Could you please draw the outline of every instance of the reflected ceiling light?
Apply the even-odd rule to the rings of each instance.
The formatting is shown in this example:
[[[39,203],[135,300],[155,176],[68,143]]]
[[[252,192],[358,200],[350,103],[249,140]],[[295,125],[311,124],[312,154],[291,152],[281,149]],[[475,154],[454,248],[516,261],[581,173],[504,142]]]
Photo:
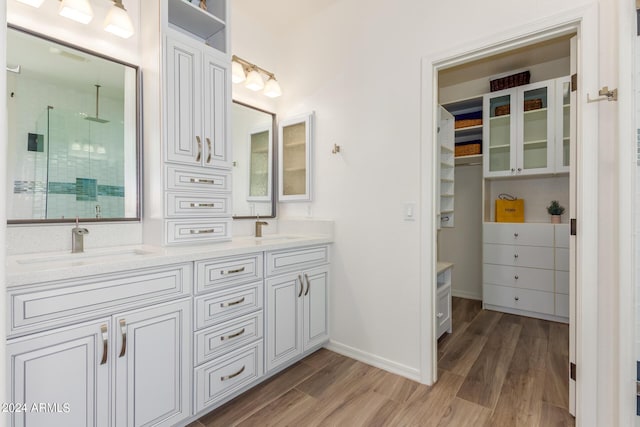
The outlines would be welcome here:
[[[105,20],[104,26],[104,30],[125,39],[131,37],[134,33],[134,27],[130,17],[123,5],[122,0],[114,0]]]
[[[279,84],[276,79],[274,74],[233,54],[232,59],[232,81],[235,83],[245,82],[245,86],[250,90],[257,91],[264,89],[264,95],[273,98],[278,97],[282,95],[282,91]],[[264,80],[263,75],[267,77],[267,81],[266,86]],[[248,74],[245,75],[245,70],[249,70]]]
[[[29,5],[33,7],[38,8],[41,6],[44,1],[45,0],[17,0],[18,2]]]
[[[88,0],[60,0],[59,13],[62,16],[87,25],[93,18],[93,10]]]

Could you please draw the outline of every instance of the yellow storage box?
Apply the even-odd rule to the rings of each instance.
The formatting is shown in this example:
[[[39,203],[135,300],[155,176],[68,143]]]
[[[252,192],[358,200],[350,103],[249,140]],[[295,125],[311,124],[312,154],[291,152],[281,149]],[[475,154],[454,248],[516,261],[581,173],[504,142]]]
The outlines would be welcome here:
[[[503,222],[520,223],[524,222],[524,199],[516,199],[512,200],[499,198],[495,202],[496,222]]]

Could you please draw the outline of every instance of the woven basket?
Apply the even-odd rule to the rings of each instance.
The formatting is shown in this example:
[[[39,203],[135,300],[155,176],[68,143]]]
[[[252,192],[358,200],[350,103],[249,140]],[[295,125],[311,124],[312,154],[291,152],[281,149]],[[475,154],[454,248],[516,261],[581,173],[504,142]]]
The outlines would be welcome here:
[[[530,71],[523,71],[525,72],[518,73],[504,77],[496,79],[490,81],[490,88],[491,92],[497,91],[513,87],[529,84],[530,80]]]
[[[497,116],[501,116],[510,114],[510,105],[508,104],[505,105],[497,106],[495,109],[494,115]]]
[[[482,119],[466,119],[464,120],[456,120],[455,123],[455,129],[459,129],[474,126],[478,126],[483,124]]]
[[[481,154],[481,142],[465,144],[455,144],[455,157],[474,155]]]
[[[524,111],[528,111],[540,109],[542,108],[542,99],[538,98],[538,99],[525,100],[524,103]]]

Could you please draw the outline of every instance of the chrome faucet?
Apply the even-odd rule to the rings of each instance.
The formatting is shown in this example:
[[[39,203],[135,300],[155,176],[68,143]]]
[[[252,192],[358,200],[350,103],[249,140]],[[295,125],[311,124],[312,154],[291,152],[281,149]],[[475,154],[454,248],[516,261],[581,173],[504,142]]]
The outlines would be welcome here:
[[[259,219],[259,215],[256,215],[255,232],[255,237],[262,237],[262,226],[268,226],[268,223],[264,221],[260,221]]]
[[[72,230],[72,253],[82,253],[84,249],[83,246],[83,241],[84,235],[89,234],[89,230],[85,228],[79,228],[79,219],[80,218],[76,217],[76,226]]]

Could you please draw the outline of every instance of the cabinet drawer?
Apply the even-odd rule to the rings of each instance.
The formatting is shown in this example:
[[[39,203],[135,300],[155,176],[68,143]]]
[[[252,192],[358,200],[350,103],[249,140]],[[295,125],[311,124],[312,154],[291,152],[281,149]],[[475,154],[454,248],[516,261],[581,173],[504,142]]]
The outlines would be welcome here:
[[[554,270],[532,268],[516,266],[508,266],[492,264],[483,264],[483,282],[492,284],[529,289],[550,292],[554,291]]]
[[[259,379],[263,374],[263,341],[261,340],[251,345],[214,360],[195,369],[195,413],[213,406],[216,402]]]
[[[555,248],[555,266],[556,270],[569,271],[569,266],[570,260],[569,253],[569,249],[561,248]]]
[[[308,248],[267,252],[266,257],[266,272],[267,276],[275,275],[280,273],[298,270],[329,262],[329,250],[328,245]]]
[[[522,246],[493,244],[484,244],[483,251],[484,264],[494,264],[538,268],[554,270],[554,249],[549,247]]]
[[[263,278],[263,257],[262,253],[258,253],[230,259],[218,259],[199,261],[195,262],[196,270],[196,292],[200,293],[206,291],[213,290],[232,285],[257,280]]]
[[[569,248],[570,244],[570,224],[558,224],[554,226],[555,228],[555,247]]]
[[[569,295],[557,294],[555,296],[555,314],[558,316],[566,317],[568,318],[570,314]]]
[[[508,287],[488,284],[483,284],[483,302],[486,304],[511,308],[515,309],[554,315],[554,293]]]
[[[212,325],[218,322],[226,320],[261,309],[263,305],[263,281],[247,284],[222,291],[212,293],[195,298],[196,322],[196,328],[199,329]]]
[[[237,348],[250,342],[263,337],[263,310],[247,315],[195,333],[195,364],[198,365],[207,361],[211,360],[225,352]]]
[[[167,166],[166,171],[166,189],[170,191],[181,190],[204,191],[208,192],[213,191],[218,191],[231,192],[231,172],[219,170],[206,170],[196,167],[172,166]]]
[[[55,282],[27,289],[23,287],[8,292],[11,315],[10,334],[31,332],[60,325],[74,323],[81,320],[112,313],[116,310],[121,310],[176,298],[190,293],[193,278],[191,263],[152,269],[136,270],[105,276]]]
[[[436,315],[437,329],[437,336],[438,338],[446,331],[451,329],[451,289],[449,285],[438,290],[437,295],[437,311]]]
[[[484,223],[483,232],[483,242],[486,243],[536,246],[544,246],[553,247],[554,243],[554,227],[550,224],[507,223]]]
[[[170,220],[166,221],[167,235],[167,243],[199,242],[231,240],[231,220],[224,220]]]
[[[181,193],[166,193],[166,216],[169,217],[227,217],[231,216],[231,197],[229,194],[209,195],[194,193],[185,194]]]
[[[570,287],[570,276],[568,271],[555,271],[555,292],[557,293],[564,294],[568,295]]]

